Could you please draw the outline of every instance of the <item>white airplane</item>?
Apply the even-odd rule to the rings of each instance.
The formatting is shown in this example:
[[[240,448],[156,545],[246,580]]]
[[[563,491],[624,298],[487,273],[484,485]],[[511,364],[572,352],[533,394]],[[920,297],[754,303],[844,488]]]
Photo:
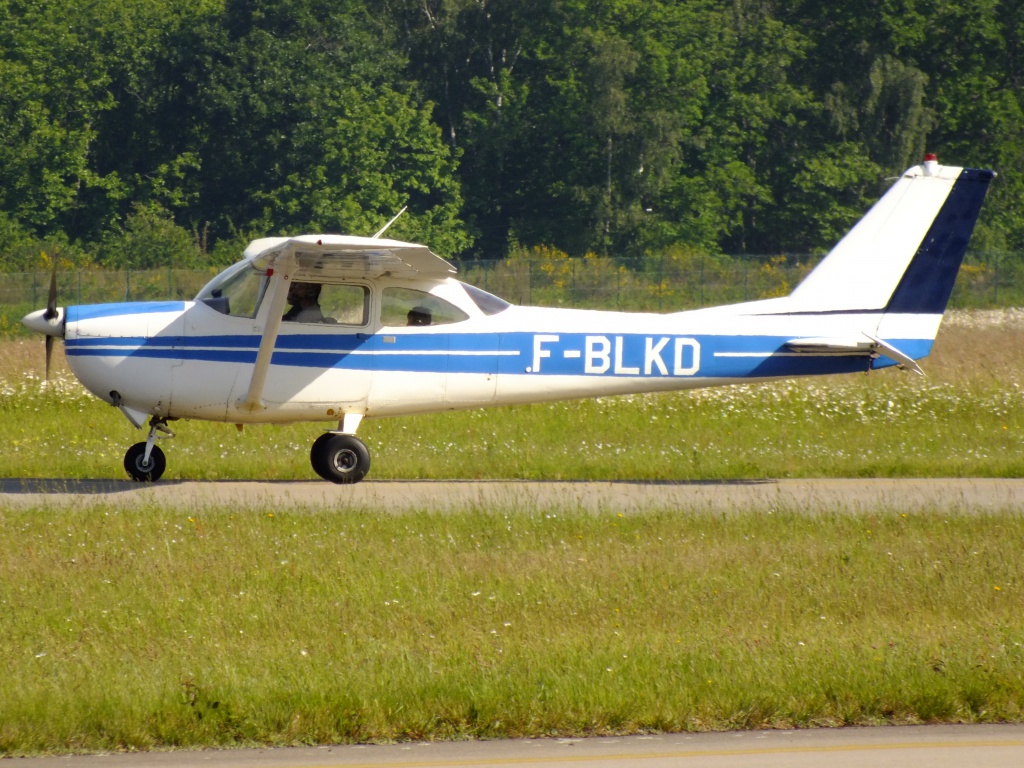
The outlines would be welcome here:
[[[921,373],[917,360],[929,354],[993,172],[938,165],[933,154],[904,174],[802,282],[786,297],[667,314],[618,312],[517,306],[455,279],[453,266],[424,246],[372,236],[309,235],[254,240],[241,260],[213,279],[193,300],[57,307],[54,272],[47,308],[27,315],[22,322],[47,336],[47,358],[54,338],[62,337],[70,369],[90,392],[119,409],[137,429],[149,418],[148,438],[128,449],[123,463],[132,479],[155,482],[165,470],[165,456],[154,440],[176,419],[200,419],[239,424],[329,421],[337,425],[314,440],[309,458],[317,475],[336,483],[357,483],[369,472],[370,454],[356,434],[361,419],[495,405],[696,388],[748,381],[863,371],[896,365]]]

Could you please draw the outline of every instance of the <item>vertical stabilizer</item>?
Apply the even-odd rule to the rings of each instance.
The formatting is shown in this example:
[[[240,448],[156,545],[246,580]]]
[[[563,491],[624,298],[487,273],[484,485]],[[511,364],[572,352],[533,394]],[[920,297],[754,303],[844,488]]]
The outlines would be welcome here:
[[[930,155],[923,164],[909,169],[868,212],[791,294],[790,299],[797,311],[848,311],[943,312],[988,186],[995,174],[991,171],[967,169],[938,165]]]

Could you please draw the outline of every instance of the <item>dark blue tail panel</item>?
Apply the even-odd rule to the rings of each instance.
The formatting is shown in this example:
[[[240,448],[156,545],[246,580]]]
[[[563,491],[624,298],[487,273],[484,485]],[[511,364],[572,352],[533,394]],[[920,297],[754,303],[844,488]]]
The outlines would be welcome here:
[[[899,313],[942,314],[945,310],[985,196],[995,173],[988,170],[965,169],[955,184],[890,299],[885,311]]]

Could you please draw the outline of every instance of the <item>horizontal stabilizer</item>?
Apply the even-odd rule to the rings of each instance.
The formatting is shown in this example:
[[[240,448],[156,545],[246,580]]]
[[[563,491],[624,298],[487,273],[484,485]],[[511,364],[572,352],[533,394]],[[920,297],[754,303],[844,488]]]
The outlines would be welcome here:
[[[787,341],[785,345],[792,352],[818,355],[857,356],[871,356],[876,353],[875,344],[867,337],[861,339],[851,338],[803,338]]]
[[[785,343],[786,348],[795,353],[814,355],[876,357],[880,354],[890,358],[905,367],[920,375],[925,374],[915,360],[887,342],[864,333],[862,338],[802,338],[790,340]]]
[[[872,336],[868,336],[875,344],[880,353],[894,360],[899,364],[911,370],[918,375],[925,375],[923,371],[915,360],[885,341]]]

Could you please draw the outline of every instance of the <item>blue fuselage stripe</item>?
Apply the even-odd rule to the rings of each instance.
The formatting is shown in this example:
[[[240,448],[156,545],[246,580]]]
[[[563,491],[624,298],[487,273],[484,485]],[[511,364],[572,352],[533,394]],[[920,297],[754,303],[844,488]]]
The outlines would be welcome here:
[[[284,335],[278,338],[271,362],[276,366],[387,372],[636,377],[647,378],[695,377],[772,377],[854,372],[893,364],[886,358],[806,354],[796,353],[786,347],[787,337],[774,336],[541,333],[512,332],[484,334],[396,334]],[[69,356],[172,360],[251,364],[256,360],[260,336],[220,336],[93,337],[67,339],[66,350]],[[888,341],[914,359],[930,353],[932,339],[894,339]]]

